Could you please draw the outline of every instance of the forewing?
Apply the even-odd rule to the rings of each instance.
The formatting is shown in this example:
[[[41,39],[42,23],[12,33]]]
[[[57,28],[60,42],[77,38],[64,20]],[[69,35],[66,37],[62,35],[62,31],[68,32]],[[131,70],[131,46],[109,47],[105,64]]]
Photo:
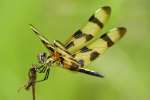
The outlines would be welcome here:
[[[90,44],[81,48],[74,56],[77,61],[82,65],[80,66],[85,66],[89,64],[90,62],[91,64],[91,61],[95,60],[98,56],[102,54],[110,47],[115,43],[122,38],[122,37],[126,32],[126,28],[122,27],[118,27],[118,28],[113,29],[110,31],[102,35],[101,37]]]
[[[109,6],[105,6],[101,8],[96,11],[95,14],[92,15],[89,19],[87,24],[83,27],[74,33],[73,34],[67,41],[65,44],[66,50],[67,48],[69,52],[72,52],[79,49],[80,48],[87,42],[89,41],[101,31],[104,26],[104,24],[108,19],[110,15],[111,11],[111,8]]]
[[[30,26],[30,27],[32,30],[38,37],[44,45],[49,51],[52,51],[50,43],[47,38],[42,35],[31,23]]]

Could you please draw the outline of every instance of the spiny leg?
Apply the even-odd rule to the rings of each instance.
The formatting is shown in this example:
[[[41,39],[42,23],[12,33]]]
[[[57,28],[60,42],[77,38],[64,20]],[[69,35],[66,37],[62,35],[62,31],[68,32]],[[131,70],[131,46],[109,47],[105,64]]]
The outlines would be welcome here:
[[[46,70],[48,66],[44,65],[42,65],[36,68],[36,72],[41,73],[45,73]]]
[[[46,69],[45,77],[42,79],[35,82],[41,82],[47,80],[49,76],[50,68],[48,67],[47,71]]]
[[[83,73],[94,76],[102,78],[104,77],[104,75],[94,71],[82,68],[80,68],[76,71]]]
[[[36,81],[34,82],[41,82],[47,80],[49,76],[50,68],[50,67],[46,65],[44,66],[45,65],[37,67],[36,68],[36,72],[41,73],[45,73],[45,75],[43,79]]]
[[[34,88],[35,87],[35,83],[40,82],[47,80],[49,76],[49,72],[50,72],[50,67],[47,66],[43,66],[42,68],[43,68],[44,70],[41,71],[41,73],[45,73],[44,78],[40,80],[36,80],[37,72],[40,73],[38,67],[36,65],[32,65],[32,68],[30,68],[28,73],[28,77],[29,77],[28,83],[25,85],[24,86],[26,90],[29,90],[30,87],[32,86],[32,91],[34,92],[36,90]],[[19,89],[18,91],[21,90]],[[33,67],[33,66],[35,66]],[[34,93],[33,94],[34,95]],[[41,66],[40,67],[41,67]]]
[[[50,67],[48,67],[52,65],[50,64],[55,62],[51,61],[49,63],[49,60],[48,60],[49,56],[47,56],[47,54],[43,52],[44,53],[40,53],[38,56],[39,63],[41,64],[43,65],[41,65],[36,68],[36,72],[41,73],[45,73],[45,77],[42,79],[35,82],[41,82],[47,80],[49,76]],[[47,62],[48,61],[48,64]]]

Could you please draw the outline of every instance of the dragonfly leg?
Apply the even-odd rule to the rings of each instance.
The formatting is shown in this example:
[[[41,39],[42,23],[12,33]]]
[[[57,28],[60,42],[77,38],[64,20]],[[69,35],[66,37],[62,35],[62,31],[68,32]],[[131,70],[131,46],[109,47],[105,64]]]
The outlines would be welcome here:
[[[104,75],[94,71],[82,68],[80,68],[76,71],[90,75],[96,76],[102,78],[104,77]]]
[[[41,82],[47,80],[49,76],[50,69],[49,66],[45,73],[45,77],[42,79],[35,82]]]
[[[40,65],[42,66],[37,67],[36,70],[38,73],[45,73],[45,71],[46,71],[48,66]]]

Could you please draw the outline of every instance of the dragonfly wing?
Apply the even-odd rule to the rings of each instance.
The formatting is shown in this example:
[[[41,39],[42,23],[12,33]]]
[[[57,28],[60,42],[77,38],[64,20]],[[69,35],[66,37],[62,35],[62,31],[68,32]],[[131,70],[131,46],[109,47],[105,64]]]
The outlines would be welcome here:
[[[101,8],[96,11],[95,14],[92,15],[89,19],[87,24],[83,27],[74,33],[65,44],[66,50],[67,48],[69,52],[72,52],[81,48],[85,43],[89,41],[94,37],[101,31],[104,26],[104,24],[108,19],[111,13],[111,8],[109,6],[105,6]]]
[[[30,27],[32,30],[38,37],[44,45],[49,51],[53,51],[52,47],[48,39],[44,36],[31,24],[30,23]]]
[[[98,39],[88,45],[87,45],[83,47],[77,52],[76,52],[74,56],[77,61],[83,66],[85,66],[89,64],[90,62],[91,64],[91,61],[95,60],[98,56],[102,54],[110,47],[115,43],[122,38],[122,37],[126,32],[126,28],[122,27],[118,27],[118,28],[113,29],[108,32],[104,34]]]

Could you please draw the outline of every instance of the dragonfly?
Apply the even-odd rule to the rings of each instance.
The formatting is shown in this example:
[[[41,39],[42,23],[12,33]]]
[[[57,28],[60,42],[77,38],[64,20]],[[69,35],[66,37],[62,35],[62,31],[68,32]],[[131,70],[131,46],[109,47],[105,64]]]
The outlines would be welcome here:
[[[103,54],[105,51],[113,45],[124,36],[127,30],[125,27],[117,27],[110,30],[99,36],[99,34],[102,30],[105,24],[109,18],[111,14],[111,7],[107,6],[102,6],[104,7],[99,8],[88,20],[87,24],[82,27],[78,30],[76,31],[64,42],[63,43],[55,39],[53,43],[50,43],[48,39],[41,33],[39,32],[35,26],[31,25],[29,26],[32,30],[37,36],[42,43],[48,50],[48,54],[44,52],[39,54],[38,57],[39,64],[32,67],[29,71],[30,75],[28,83],[26,86],[27,89],[31,87],[31,86],[34,87],[35,83],[47,80],[49,76],[50,68],[54,65],[52,64],[57,64],[64,68],[68,70],[86,74],[89,75],[98,77],[103,78],[104,76],[103,74],[92,70],[87,69],[86,66]],[[36,80],[36,73],[45,73],[45,74],[44,78],[40,80]]]

